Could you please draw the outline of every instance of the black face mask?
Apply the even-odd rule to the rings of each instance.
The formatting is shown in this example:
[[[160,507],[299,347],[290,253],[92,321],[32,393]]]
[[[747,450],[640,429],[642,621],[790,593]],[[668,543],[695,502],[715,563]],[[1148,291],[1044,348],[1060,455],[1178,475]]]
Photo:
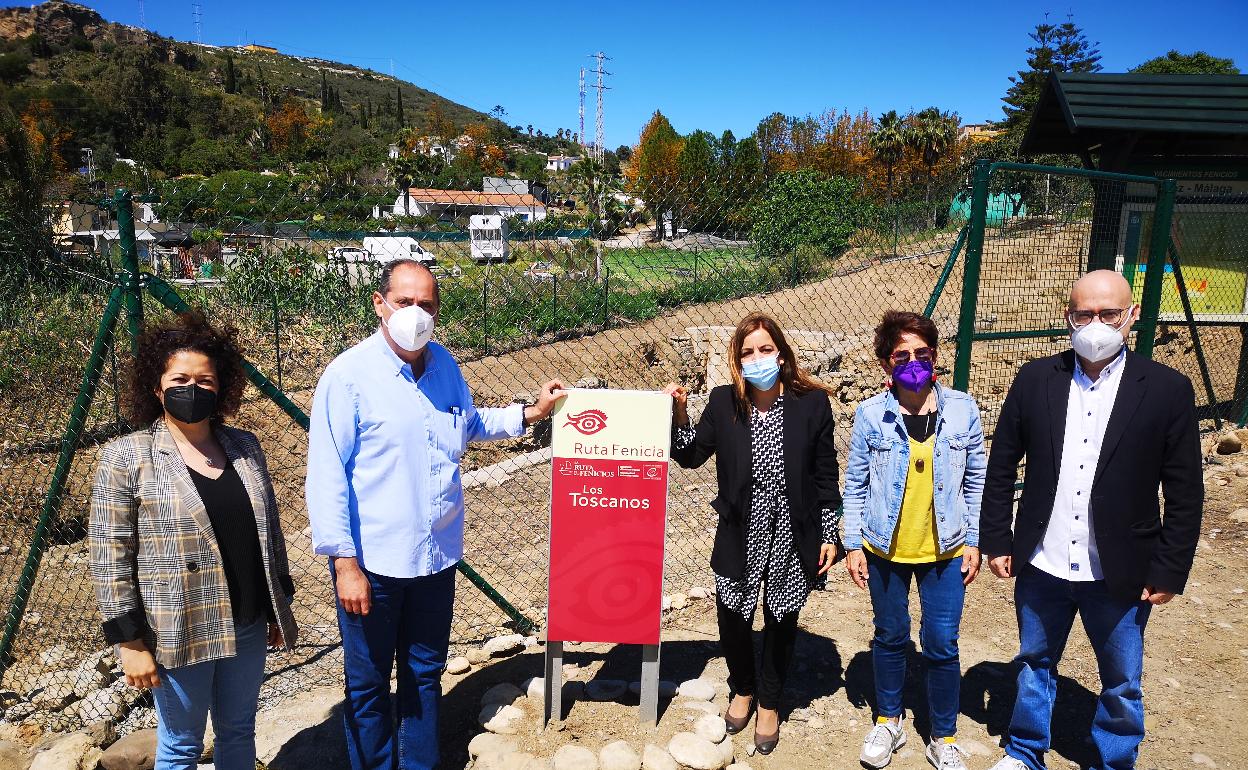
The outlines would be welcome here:
[[[195,385],[184,385],[166,388],[163,393],[164,408],[170,416],[182,422],[190,424],[197,423],[209,417],[217,410],[217,392]]]

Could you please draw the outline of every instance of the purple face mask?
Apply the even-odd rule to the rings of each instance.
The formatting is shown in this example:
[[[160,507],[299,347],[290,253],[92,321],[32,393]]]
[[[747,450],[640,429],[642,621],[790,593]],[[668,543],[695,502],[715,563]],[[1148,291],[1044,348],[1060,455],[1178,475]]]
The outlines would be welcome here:
[[[907,363],[895,366],[893,370],[893,381],[905,388],[916,393],[921,391],[932,382],[934,369],[931,361],[912,360]]]

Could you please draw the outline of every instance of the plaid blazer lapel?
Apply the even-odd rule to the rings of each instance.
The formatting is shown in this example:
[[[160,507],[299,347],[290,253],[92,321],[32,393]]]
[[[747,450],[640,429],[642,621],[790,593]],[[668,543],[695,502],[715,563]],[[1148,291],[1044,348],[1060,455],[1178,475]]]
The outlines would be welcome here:
[[[173,483],[177,493],[176,502],[183,512],[194,520],[213,552],[218,564],[222,563],[217,541],[207,511],[174,440],[163,421],[154,424],[153,453],[159,474]]]
[[[253,459],[241,449],[225,429],[217,427],[214,432],[216,437],[243,483],[249,497],[260,541],[262,557],[267,571],[269,567],[269,536],[267,499]]]

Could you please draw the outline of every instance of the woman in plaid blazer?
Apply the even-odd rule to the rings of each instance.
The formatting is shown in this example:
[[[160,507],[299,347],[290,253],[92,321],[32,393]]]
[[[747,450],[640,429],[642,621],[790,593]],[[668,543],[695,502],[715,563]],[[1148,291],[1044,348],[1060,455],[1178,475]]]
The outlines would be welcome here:
[[[199,316],[187,315],[175,324],[152,328],[142,336],[129,387],[134,423],[148,426],[105,445],[93,485],[90,525],[91,567],[106,640],[116,645],[128,685],[153,689],[159,720],[156,768],[194,768],[201,754],[207,713],[213,711],[216,767],[222,770],[253,770],[255,763],[254,723],[267,646],[294,647],[297,629],[289,606],[294,592],[275,497],[264,454],[254,434],[224,425],[223,418],[237,411],[245,384],[242,358],[231,327],[219,332]]]

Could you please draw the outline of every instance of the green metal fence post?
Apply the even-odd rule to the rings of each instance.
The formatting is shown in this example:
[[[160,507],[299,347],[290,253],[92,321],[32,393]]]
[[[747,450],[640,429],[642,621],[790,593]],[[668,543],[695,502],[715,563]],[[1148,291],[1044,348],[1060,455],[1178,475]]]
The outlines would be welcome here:
[[[484,578],[463,560],[456,564],[457,570],[461,573],[511,618],[519,632],[525,634],[533,633],[537,627],[535,623],[527,618],[504,597]]]
[[[962,295],[958,326],[956,356],[953,379],[953,388],[965,391],[969,388],[969,377],[978,298],[980,271],[982,260],[991,167],[990,161],[980,160],[974,165],[970,218],[968,226]]]
[[[951,275],[958,256],[967,238],[968,226],[964,226],[960,231],[940,274],[924,310],[923,315],[930,318],[935,311],[944,289]]]
[[[1222,427],[1222,421],[1208,365],[1199,334],[1199,329],[1195,321],[1178,254],[1172,242],[1169,249],[1169,257],[1174,273],[1176,285],[1183,308],[1186,321],[1192,341],[1203,385],[1206,391],[1209,406],[1212,411],[1216,429],[1220,431]]]
[[[1239,327],[1241,338],[1239,358],[1234,385],[1232,400],[1233,405],[1242,405],[1237,424],[1241,428],[1248,424],[1248,324],[1241,324]]]
[[[60,447],[57,463],[41,508],[26,559],[9,607],[0,644],[0,672],[6,671],[11,662],[11,653],[40,565],[47,533],[53,519],[59,513],[73,460],[82,435],[97,388],[104,357],[111,348],[115,325],[124,297],[128,303],[130,298],[125,287],[126,277],[119,275],[96,332],[86,366]]]
[[[1135,326],[1137,338],[1135,352],[1148,358],[1152,357],[1160,309],[1163,280],[1170,242],[1172,217],[1177,186],[1173,179],[1166,179],[1161,181],[1154,213],[1150,241],[1150,249],[1141,300],[1141,314],[1139,322]]]
[[[132,353],[137,354],[138,339],[143,327],[143,314],[141,290],[139,284],[139,268],[137,242],[134,221],[133,198],[129,190],[117,187],[113,199],[113,206],[117,220],[122,260],[123,277],[125,290],[125,304],[128,332],[130,337]]]

